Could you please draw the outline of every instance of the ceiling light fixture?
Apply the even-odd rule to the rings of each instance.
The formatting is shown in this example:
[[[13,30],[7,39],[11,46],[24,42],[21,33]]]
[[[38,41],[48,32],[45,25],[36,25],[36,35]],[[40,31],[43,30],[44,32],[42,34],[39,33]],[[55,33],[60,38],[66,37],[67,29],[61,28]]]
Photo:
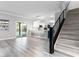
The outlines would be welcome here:
[[[50,16],[51,18],[55,16]]]
[[[42,16],[35,16],[39,19],[44,19],[44,17]]]

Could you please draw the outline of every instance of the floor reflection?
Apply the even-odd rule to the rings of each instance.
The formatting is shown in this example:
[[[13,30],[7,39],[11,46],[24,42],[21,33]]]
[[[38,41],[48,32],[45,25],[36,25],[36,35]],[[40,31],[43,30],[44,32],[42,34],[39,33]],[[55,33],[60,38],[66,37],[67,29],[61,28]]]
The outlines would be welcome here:
[[[4,40],[0,41],[0,57],[47,57],[51,56],[49,57],[58,56],[67,56],[63,54],[55,51],[55,53],[51,55],[50,53],[49,55],[49,43],[48,39],[43,39],[32,37],[30,37],[26,38],[28,37],[24,37],[22,38],[12,39],[8,40]]]

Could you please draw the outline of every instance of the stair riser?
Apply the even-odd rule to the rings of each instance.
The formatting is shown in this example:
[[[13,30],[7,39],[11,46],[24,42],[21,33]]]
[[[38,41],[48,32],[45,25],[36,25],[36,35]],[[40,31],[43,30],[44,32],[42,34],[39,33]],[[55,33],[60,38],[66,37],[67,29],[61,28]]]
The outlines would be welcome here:
[[[78,58],[79,54],[75,52],[78,50],[74,50],[73,52],[72,48],[65,47],[65,46],[58,45],[55,47],[55,51],[56,50],[60,51],[66,54],[68,54],[72,56],[76,56],[75,57],[77,56]]]
[[[62,27],[62,29],[79,29],[79,26],[75,27],[76,26],[64,26],[66,27]]]
[[[70,40],[66,39],[61,39],[57,41],[57,44],[64,43],[62,44],[71,45],[74,47],[76,46],[79,50],[78,46],[79,47],[77,44],[79,44],[79,41]]]
[[[76,36],[68,35],[61,35],[61,37],[66,38],[68,38],[79,39],[79,36],[77,35],[78,36],[74,35]]]
[[[74,27],[74,25],[78,26],[79,24],[79,23],[65,23],[63,24],[67,26],[70,25],[68,26],[73,25]]]
[[[65,29],[67,30],[62,30],[62,32],[69,32],[70,33],[74,31],[74,33],[78,33],[77,32],[79,33],[79,30],[69,30]]]
[[[74,26],[67,26],[69,27],[66,26],[62,27],[61,31],[62,29],[63,31],[66,30],[79,30],[79,25],[78,27]]]
[[[71,34],[71,35],[73,34],[76,35],[74,34],[78,35],[79,33],[79,31],[77,30],[64,30],[60,31],[60,34]]]
[[[60,33],[60,35],[67,35],[70,36],[68,35],[73,36],[79,36],[79,33]]]

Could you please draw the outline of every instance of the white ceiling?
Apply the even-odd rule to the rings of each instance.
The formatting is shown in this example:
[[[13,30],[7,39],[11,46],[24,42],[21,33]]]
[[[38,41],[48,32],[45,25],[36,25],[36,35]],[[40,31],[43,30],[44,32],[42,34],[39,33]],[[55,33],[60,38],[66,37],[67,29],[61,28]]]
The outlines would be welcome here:
[[[30,17],[34,17],[38,16],[36,17],[41,16],[47,16],[45,17],[50,16],[55,12],[61,9],[60,6],[61,8],[61,2],[55,1],[0,1],[0,10],[6,12],[12,13],[18,15],[24,16],[30,18]]]
[[[31,22],[35,21],[39,21],[43,22],[48,23],[48,21],[55,20],[54,18],[55,14],[55,12],[59,12],[62,8],[63,1],[0,1],[0,13],[3,13],[1,12],[8,14],[16,16],[25,18],[28,22],[30,21]],[[50,17],[53,16],[52,18]]]

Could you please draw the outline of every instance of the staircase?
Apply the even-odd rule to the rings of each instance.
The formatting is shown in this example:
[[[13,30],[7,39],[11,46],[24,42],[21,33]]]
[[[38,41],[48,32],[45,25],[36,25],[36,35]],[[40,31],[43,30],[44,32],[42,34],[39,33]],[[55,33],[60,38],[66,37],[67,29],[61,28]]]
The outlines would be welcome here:
[[[78,14],[75,10],[77,9],[72,10],[74,11],[70,10],[72,11],[68,11],[66,20],[65,21],[60,32],[56,42],[55,45],[55,50],[61,51],[63,53],[70,55],[74,57],[79,57],[79,12]]]

